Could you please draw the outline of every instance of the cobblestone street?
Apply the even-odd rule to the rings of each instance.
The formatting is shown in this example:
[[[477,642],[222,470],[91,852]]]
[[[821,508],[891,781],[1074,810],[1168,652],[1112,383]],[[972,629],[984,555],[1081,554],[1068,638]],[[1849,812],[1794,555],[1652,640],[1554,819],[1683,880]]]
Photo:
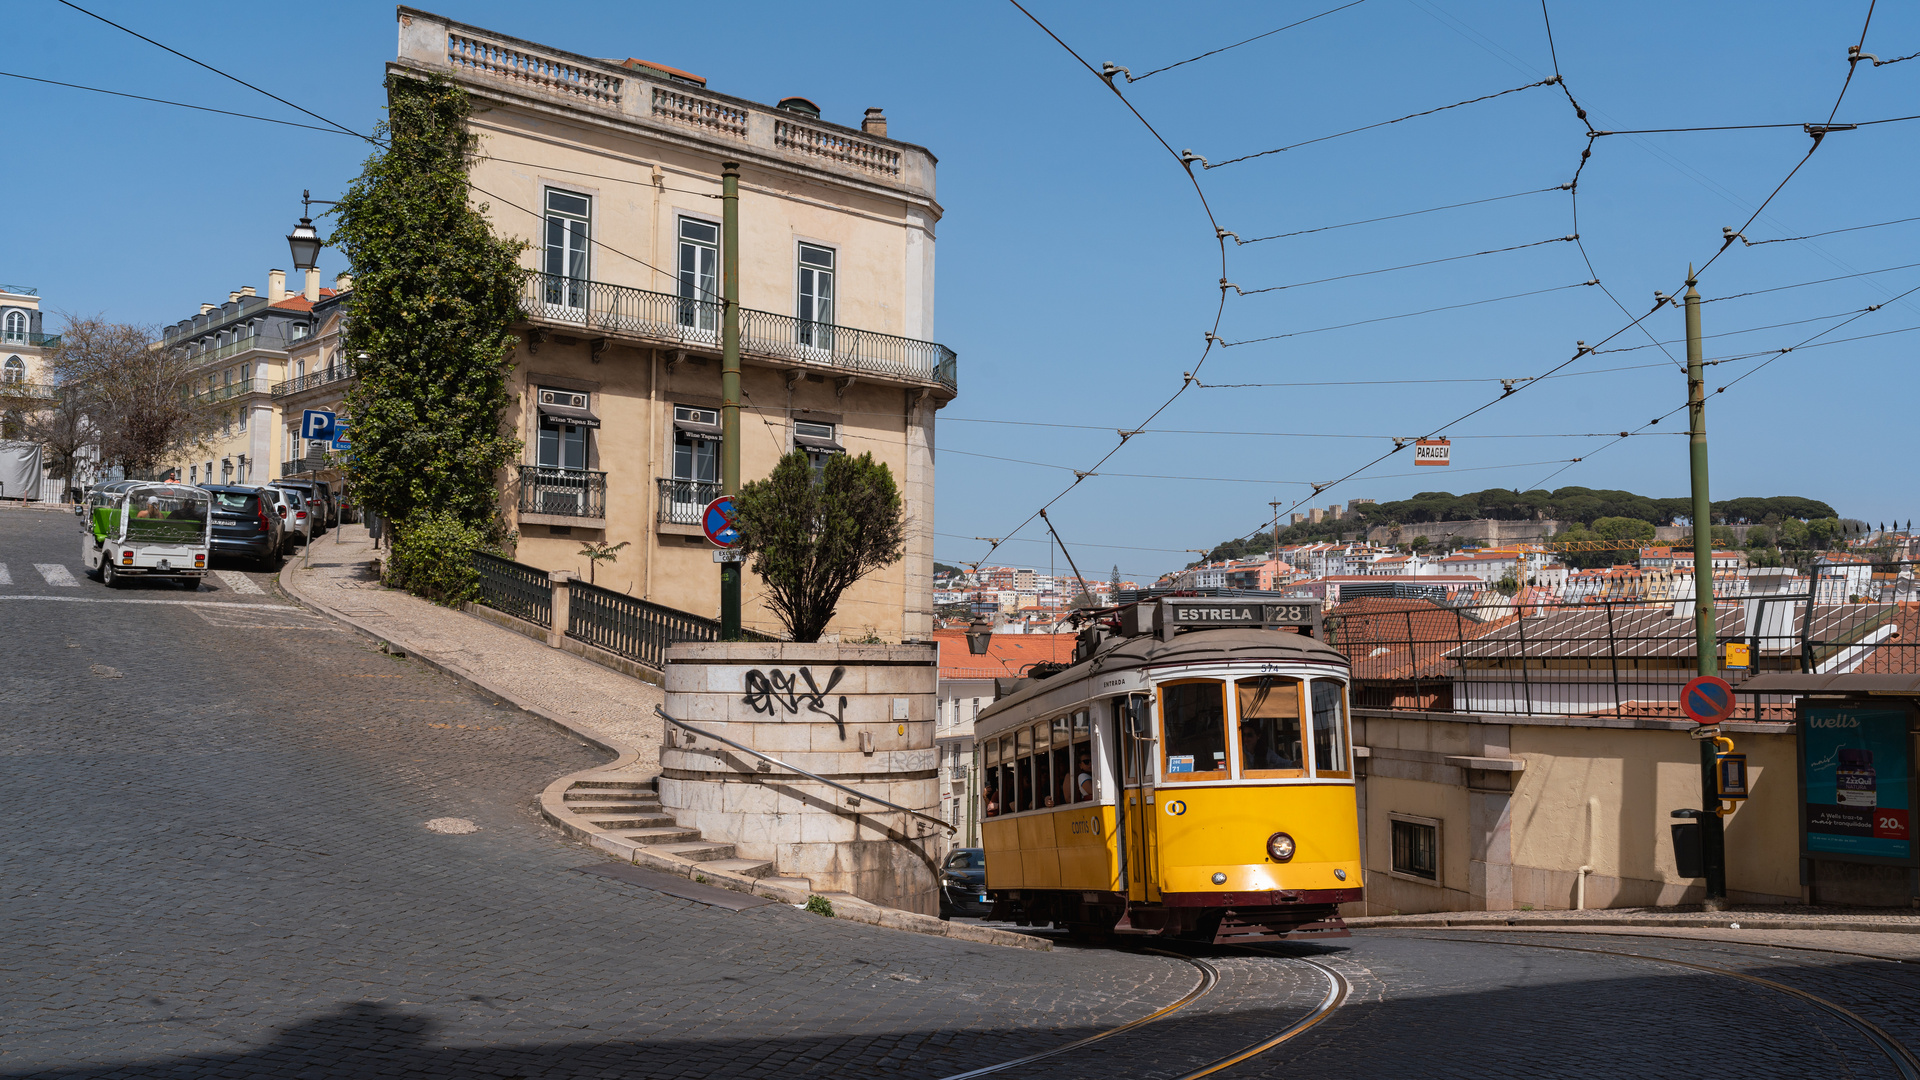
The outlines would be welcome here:
[[[539,819],[534,797],[551,779],[605,760],[541,721],[290,603],[269,575],[227,571],[198,594],[154,585],[110,592],[74,566],[73,518],[53,513],[0,513],[0,614],[10,643],[0,695],[1,811],[10,825],[0,849],[0,1077],[716,1077],[865,1075],[939,1078],[1064,1045],[1151,1014],[1194,989],[1197,969],[1177,955],[1064,946],[1046,952],[981,945],[831,920],[775,903],[736,912],[575,869],[605,862]],[[1920,982],[1909,966],[1856,953],[1912,951],[1913,935],[1782,933],[1725,943],[1610,933],[1365,929],[1344,942],[1193,953],[1218,968],[1220,985],[1166,1018],[1101,1043],[995,1074],[1013,1077],[1175,1078],[1289,1028],[1318,1006],[1329,982],[1302,958],[1339,972],[1351,993],[1325,1020],[1222,1076],[1900,1076],[1887,1054],[1847,1019],[1781,989],[1664,960],[1740,972],[1835,1001],[1909,1046],[1920,1042]]]

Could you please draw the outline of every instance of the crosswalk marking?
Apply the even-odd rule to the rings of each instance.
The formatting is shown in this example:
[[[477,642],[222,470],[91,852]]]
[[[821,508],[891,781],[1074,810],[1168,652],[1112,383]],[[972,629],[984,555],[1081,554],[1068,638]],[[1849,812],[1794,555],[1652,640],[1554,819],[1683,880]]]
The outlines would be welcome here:
[[[59,564],[34,564],[35,568],[49,586],[60,587],[78,587],[78,583],[66,566]]]
[[[12,581],[8,566],[4,563],[0,563],[0,586],[11,585]]]
[[[237,594],[264,595],[263,590],[250,579],[240,572],[228,570],[216,570],[215,575],[224,582]]]

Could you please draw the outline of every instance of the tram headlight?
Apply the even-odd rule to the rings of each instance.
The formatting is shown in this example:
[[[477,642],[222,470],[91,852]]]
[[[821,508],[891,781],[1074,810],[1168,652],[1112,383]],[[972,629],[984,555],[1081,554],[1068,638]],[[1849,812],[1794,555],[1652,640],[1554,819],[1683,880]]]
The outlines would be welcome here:
[[[1271,859],[1277,862],[1285,862],[1290,860],[1295,852],[1295,841],[1290,835],[1284,832],[1277,832],[1267,839],[1266,848]]]

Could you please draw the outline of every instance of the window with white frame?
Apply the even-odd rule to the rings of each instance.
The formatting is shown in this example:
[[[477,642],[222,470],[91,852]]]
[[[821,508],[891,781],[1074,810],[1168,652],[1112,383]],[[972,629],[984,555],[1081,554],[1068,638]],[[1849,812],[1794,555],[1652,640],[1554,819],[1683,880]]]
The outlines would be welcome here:
[[[832,248],[800,242],[798,260],[797,338],[801,345],[830,350],[833,346],[835,253]]]
[[[0,325],[0,338],[9,343],[27,343],[29,321],[26,313],[19,310],[10,310],[5,313],[4,323]]]
[[[587,411],[590,405],[590,395],[584,392],[543,387],[538,389],[538,403],[542,407],[537,436],[537,464],[541,467],[579,471],[587,468],[588,427],[583,423],[569,423],[567,416],[558,413],[548,414],[547,408]]]
[[[589,269],[588,246],[590,239],[591,198],[587,196],[554,189],[546,189],[546,228],[544,268],[547,275],[545,290],[546,304],[584,310]]]
[[[719,251],[719,227],[712,223],[682,216],[678,223],[679,242],[677,268],[678,295],[681,299],[679,321],[681,326],[704,332],[715,332],[718,326],[721,299],[717,290]]]
[[[23,383],[25,379],[25,368],[24,361],[17,355],[8,358],[4,366],[4,373],[0,375],[0,381],[13,384]]]

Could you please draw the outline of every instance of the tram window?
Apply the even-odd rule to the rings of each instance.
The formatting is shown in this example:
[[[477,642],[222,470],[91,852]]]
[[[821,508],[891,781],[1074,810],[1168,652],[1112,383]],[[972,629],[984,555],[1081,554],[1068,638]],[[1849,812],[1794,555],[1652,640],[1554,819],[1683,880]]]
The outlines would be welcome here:
[[[1164,684],[1160,687],[1164,753],[1163,772],[1169,782],[1225,779],[1229,774],[1226,753],[1224,683],[1216,680],[1194,680]]]
[[[1241,775],[1246,778],[1265,779],[1306,776],[1302,746],[1301,681],[1280,675],[1240,679],[1236,685],[1240,738]]]
[[[1094,793],[1092,758],[1092,748],[1090,738],[1090,713],[1083,709],[1075,712],[1072,717],[1072,759],[1069,792],[1070,801],[1077,803],[1092,801]]]
[[[998,789],[1000,774],[1000,741],[996,739],[988,739],[982,746],[983,773],[982,792],[983,816],[992,817],[999,814]]]
[[[1343,688],[1336,680],[1318,679],[1312,682],[1315,771],[1317,776],[1344,778],[1351,777],[1347,746],[1347,721]]]
[[[1013,813],[1018,811],[1018,790],[1016,778],[1016,749],[1015,736],[1009,735],[1001,738],[1001,777],[999,789],[1001,809],[1001,813]]]

